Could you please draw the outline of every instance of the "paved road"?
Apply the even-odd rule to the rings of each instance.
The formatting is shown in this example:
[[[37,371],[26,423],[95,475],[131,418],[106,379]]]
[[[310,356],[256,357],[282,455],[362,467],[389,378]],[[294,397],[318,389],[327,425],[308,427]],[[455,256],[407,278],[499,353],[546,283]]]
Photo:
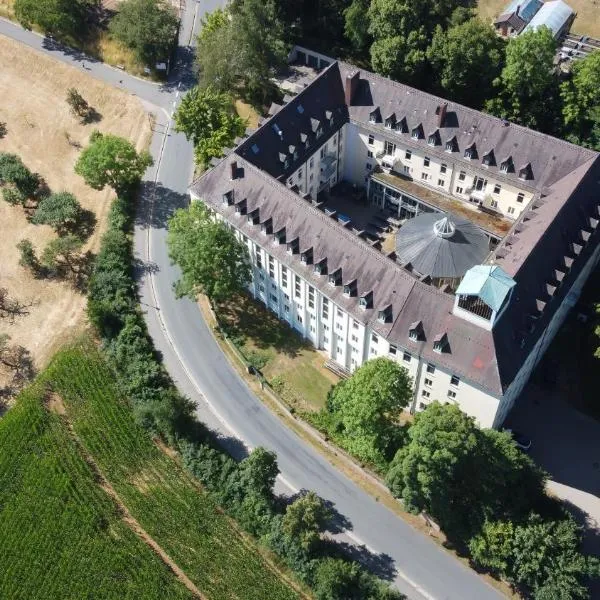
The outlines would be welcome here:
[[[145,102],[153,105],[158,117],[151,149],[157,163],[147,172],[139,218],[136,226],[135,251],[141,265],[140,292],[150,333],[178,387],[198,403],[198,416],[210,426],[221,432],[229,446],[237,448],[263,446],[276,451],[282,476],[280,483],[292,490],[312,489],[334,506],[344,525],[346,538],[367,548],[354,550],[358,558],[367,561],[382,574],[391,577],[399,589],[414,600],[498,600],[500,594],[461,563],[409,526],[340,473],[319,454],[283,425],[252,393],[229,364],[214,340],[196,305],[187,299],[176,300],[171,287],[179,274],[168,259],[165,241],[167,219],[174,209],[188,204],[187,188],[192,174],[193,152],[183,135],[173,133],[170,115],[191,80],[189,68],[192,54],[190,41],[200,25],[201,16],[220,5],[220,0],[210,0],[201,4],[188,0],[178,50],[179,66],[167,86],[159,86],[142,81],[100,63],[92,62],[67,50],[49,46],[38,36],[0,19],[0,32],[68,63],[84,63],[91,75],[136,94]]]

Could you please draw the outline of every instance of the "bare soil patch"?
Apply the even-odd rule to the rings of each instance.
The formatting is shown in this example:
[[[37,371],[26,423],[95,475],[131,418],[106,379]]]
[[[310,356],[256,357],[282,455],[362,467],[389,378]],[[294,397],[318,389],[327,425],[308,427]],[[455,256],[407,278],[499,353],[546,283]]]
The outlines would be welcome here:
[[[7,134],[0,141],[0,151],[17,153],[26,165],[44,178],[52,191],[69,191],[77,197],[83,208],[93,212],[97,220],[96,229],[86,243],[85,249],[96,253],[104,229],[112,197],[109,190],[100,192],[90,189],[73,170],[81,148],[85,146],[93,129],[120,135],[129,139],[140,149],[147,146],[151,133],[148,115],[136,98],[96,81],[86,74],[43,55],[4,37],[0,37],[0,87],[2,94],[0,105],[0,122],[6,122]],[[70,283],[49,279],[34,279],[30,273],[18,265],[19,255],[15,245],[23,238],[29,238],[39,251],[56,235],[50,227],[30,224],[21,207],[13,207],[0,199],[0,286],[7,288],[11,296],[25,302],[33,302],[27,314],[9,323],[7,318],[0,321],[0,333],[10,334],[13,343],[21,344],[31,352],[37,368],[42,368],[57,348],[85,327],[85,296],[75,291]],[[76,87],[101,116],[101,121],[83,126],[71,113],[65,100],[68,87]],[[0,378],[0,387],[8,383]]]

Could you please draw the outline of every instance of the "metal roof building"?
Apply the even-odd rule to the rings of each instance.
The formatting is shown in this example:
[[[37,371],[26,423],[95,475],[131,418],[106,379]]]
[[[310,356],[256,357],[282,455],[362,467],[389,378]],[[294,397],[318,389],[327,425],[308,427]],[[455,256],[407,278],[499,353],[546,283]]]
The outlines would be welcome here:
[[[576,15],[572,9],[562,0],[552,0],[544,3],[540,9],[525,28],[524,31],[534,30],[542,26],[546,26],[551,29],[555,38],[558,38],[569,29],[572,22]]]
[[[402,264],[410,264],[414,270],[435,280],[458,280],[473,266],[482,263],[489,253],[489,242],[487,237],[477,225],[465,219],[456,216],[440,218],[440,213],[425,213],[407,221],[400,230],[396,238],[396,256]],[[444,282],[452,284],[451,281]]]

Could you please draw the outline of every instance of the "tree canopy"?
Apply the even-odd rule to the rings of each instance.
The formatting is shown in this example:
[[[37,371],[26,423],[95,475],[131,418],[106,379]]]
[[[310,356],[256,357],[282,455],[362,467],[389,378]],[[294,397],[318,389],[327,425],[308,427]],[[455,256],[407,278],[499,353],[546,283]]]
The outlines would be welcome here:
[[[180,280],[176,284],[176,293],[180,296],[186,295],[195,299],[199,293],[206,294],[212,302],[224,301],[234,295],[243,291],[251,279],[251,272],[247,249],[223,223],[212,219],[206,207],[200,202],[192,202],[187,209],[178,209],[170,219],[167,241],[171,259],[180,266],[182,273]]]
[[[87,0],[15,0],[14,7],[16,17],[23,26],[30,29],[33,25],[37,25],[45,32],[60,36],[68,35],[77,36],[83,28],[86,11],[91,3]]]
[[[287,507],[282,523],[282,528],[284,532],[289,538],[297,541],[304,550],[309,551],[315,547],[319,541],[321,532],[323,531],[331,515],[329,510],[321,498],[311,491],[297,499]]]
[[[11,204],[25,204],[27,200],[34,196],[40,184],[40,180],[38,175],[30,171],[16,154],[4,153],[0,153],[0,185],[4,200]]]
[[[167,60],[176,38],[178,27],[178,17],[172,5],[164,0],[126,0],[119,5],[119,11],[111,21],[109,27],[111,34],[129,48],[133,50],[139,60],[145,64],[154,66],[156,62]]]
[[[42,199],[35,212],[31,220],[35,224],[47,224],[54,228],[57,232],[62,232],[75,224],[81,215],[81,207],[74,195],[68,192],[59,192]]]
[[[550,132],[556,128],[558,93],[558,82],[553,69],[553,62],[556,49],[556,42],[550,29],[544,26],[537,29],[527,31],[509,41],[506,50],[506,61],[499,78],[493,83],[498,95],[486,103],[486,109],[496,115],[535,129]]]
[[[580,551],[581,541],[581,530],[570,516],[557,520],[544,521],[538,514],[532,514],[521,525],[510,522],[486,522],[480,534],[473,538],[469,544],[472,556],[475,563],[491,570],[515,585],[528,596],[532,596],[537,600],[564,600],[589,598],[589,593],[585,584],[587,578],[591,576],[597,577],[600,573],[598,559],[583,556]]]
[[[90,187],[100,190],[107,185],[113,188],[118,193],[134,185],[140,181],[147,167],[153,164],[153,159],[146,150],[138,154],[134,146],[127,140],[121,137],[109,134],[102,134],[96,131],[92,136],[89,144],[80,155],[75,166],[75,172],[83,177],[85,181]]]
[[[245,130],[245,123],[234,111],[231,97],[224,93],[217,92],[210,88],[204,89],[195,86],[183,98],[175,114],[175,125],[176,131],[183,132],[189,140],[193,142],[195,148],[196,162],[202,165],[206,165],[212,157],[221,156],[223,149],[232,145],[235,138],[243,134]]]
[[[199,77],[199,85],[204,88],[209,87],[220,92],[235,93],[254,104],[262,104],[276,93],[271,78],[277,69],[284,65],[287,52],[282,21],[279,16],[278,4],[273,0],[235,0],[226,12],[218,10],[215,15],[210,15],[206,20],[207,27],[199,34],[196,61]]]
[[[332,390],[327,401],[327,409],[339,422],[344,443],[348,450],[361,459],[380,465],[384,465],[396,449],[402,432],[398,422],[398,418],[403,408],[407,407],[412,396],[411,380],[406,370],[395,362],[385,358],[377,358],[367,362],[354,372],[350,378],[339,383]]]
[[[583,59],[573,62],[570,79],[561,84],[561,94],[563,101],[563,118],[571,140],[596,150],[600,150],[600,50],[596,50]]]
[[[504,42],[489,24],[474,18],[444,30],[441,26],[437,27],[427,54],[433,68],[440,93],[455,101],[477,108],[482,107],[486,99],[491,98],[493,81],[500,75],[504,58]]]
[[[486,519],[521,517],[544,497],[544,476],[527,455],[518,450],[508,433],[479,429],[472,418],[466,415],[455,405],[434,402],[423,412],[416,415],[415,421],[408,431],[409,443],[399,450],[388,472],[386,480],[393,494],[402,499],[409,510],[416,512],[424,510],[434,517],[449,537],[456,541],[465,541],[480,530]]]

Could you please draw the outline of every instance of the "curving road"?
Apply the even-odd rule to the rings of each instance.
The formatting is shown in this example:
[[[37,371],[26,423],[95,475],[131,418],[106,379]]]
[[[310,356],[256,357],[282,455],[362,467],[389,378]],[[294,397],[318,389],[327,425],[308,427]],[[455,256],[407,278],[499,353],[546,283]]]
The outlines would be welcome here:
[[[341,538],[353,543],[355,555],[383,574],[391,576],[398,588],[413,600],[499,600],[500,594],[476,574],[376,501],[338,471],[271,413],[249,389],[225,358],[195,304],[187,299],[176,300],[171,286],[178,276],[177,269],[170,264],[166,248],[166,221],[175,208],[188,205],[187,188],[192,176],[193,154],[191,146],[182,135],[173,133],[171,115],[181,96],[193,81],[190,68],[193,55],[193,39],[201,24],[201,16],[224,4],[221,0],[197,1],[187,0],[180,36],[176,67],[167,85],[160,86],[138,79],[50,42],[7,21],[0,20],[0,32],[63,61],[86,69],[91,75],[138,96],[158,116],[151,147],[156,162],[146,175],[135,233],[135,251],[140,267],[139,288],[149,330],[167,368],[181,391],[197,402],[199,418],[221,433],[230,448],[264,446],[276,452],[282,476],[278,487],[288,490],[311,489],[334,505],[345,530]]]

